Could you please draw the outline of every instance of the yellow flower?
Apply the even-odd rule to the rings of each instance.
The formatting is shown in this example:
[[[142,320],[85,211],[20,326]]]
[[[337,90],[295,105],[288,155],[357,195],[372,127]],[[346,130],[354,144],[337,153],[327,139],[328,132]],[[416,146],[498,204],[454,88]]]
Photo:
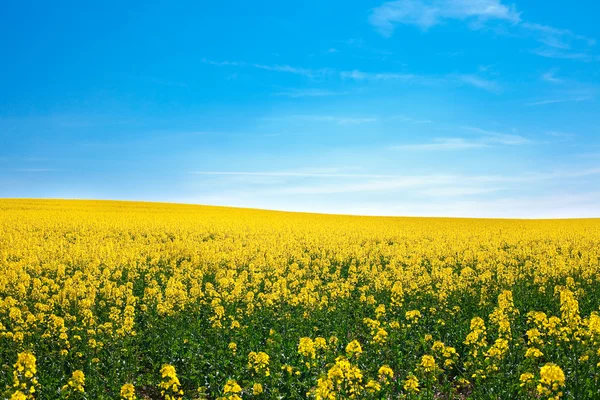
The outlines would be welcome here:
[[[365,387],[369,393],[375,393],[380,391],[381,390],[381,386],[380,383],[372,379],[370,379],[365,386]]]
[[[405,316],[407,320],[413,323],[417,323],[421,317],[421,314],[419,310],[410,310],[405,313]]]
[[[36,361],[36,357],[31,352],[22,352],[17,355],[17,361],[14,365],[13,378],[13,386],[16,390],[12,396],[16,398],[30,399],[34,399],[34,394],[38,385],[38,381],[36,376],[37,372]]]
[[[433,372],[437,369],[437,365],[433,356],[429,355],[425,355],[423,356],[422,356],[420,365],[426,373]]]
[[[180,388],[180,382],[177,376],[176,372],[175,367],[169,364],[164,364],[161,368],[161,383],[157,386],[161,389],[161,393],[165,398],[167,400],[177,400],[182,398],[183,392]]]
[[[524,373],[522,374],[521,374],[519,379],[521,383],[520,384],[521,388],[522,387],[526,385],[533,380],[534,376],[532,373]]]
[[[325,349],[328,347],[326,339],[322,337],[317,337],[314,341],[314,345],[316,349]]]
[[[373,338],[373,342],[374,342],[381,345],[382,344],[383,344],[387,341],[388,333],[384,329],[380,328],[377,332]]]
[[[10,398],[10,400],[28,400],[28,397],[24,393],[19,390],[18,390],[12,394]],[[33,398],[32,396],[31,398]]]
[[[258,383],[255,383],[253,386],[253,395],[255,395],[255,396],[263,393],[263,388],[262,384]]]
[[[563,395],[561,390],[565,384],[565,376],[563,370],[557,365],[552,363],[548,363],[540,368],[540,378],[537,390],[539,395],[544,396],[552,396],[557,399]]]
[[[233,342],[231,342],[230,344],[229,342],[228,349],[232,351],[232,352],[234,355],[237,351],[237,344]]]
[[[357,340],[352,340],[346,347],[346,354],[350,357],[356,356],[358,357],[362,352],[362,348],[360,344]]]
[[[62,387],[62,391],[66,393],[68,397],[72,393],[84,393],[85,389],[85,376],[82,370],[75,370],[72,374],[71,378],[68,380],[67,384]]]
[[[298,353],[303,356],[305,357],[309,357],[314,359],[316,354],[315,349],[315,345],[312,339],[308,337],[303,337],[299,339],[298,349]]]
[[[266,376],[270,376],[269,362],[270,356],[264,352],[250,352],[248,355],[248,368],[252,370],[256,373],[262,374]]]
[[[406,378],[406,379],[403,384],[403,389],[410,393],[418,393],[419,391],[419,381],[415,375],[411,374]]]
[[[394,378],[393,377],[394,373],[392,369],[387,365],[384,365],[378,369],[378,376],[387,383],[388,379]]]
[[[526,358],[538,358],[543,356],[543,354],[539,349],[532,347],[531,347],[527,349],[525,355]]]
[[[121,387],[120,391],[120,395],[122,400],[136,400],[135,389],[134,385],[130,383],[126,383]]]
[[[242,390],[238,383],[235,380],[229,379],[226,383],[224,387],[223,392],[226,394],[230,393],[233,394],[237,394],[241,393]]]

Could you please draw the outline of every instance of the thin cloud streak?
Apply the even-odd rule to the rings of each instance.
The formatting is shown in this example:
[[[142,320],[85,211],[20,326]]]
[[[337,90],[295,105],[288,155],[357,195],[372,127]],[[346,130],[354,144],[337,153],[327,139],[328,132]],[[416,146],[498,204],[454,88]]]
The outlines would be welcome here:
[[[470,85],[477,88],[485,90],[492,93],[500,93],[502,90],[501,86],[496,82],[488,79],[483,78],[473,74],[464,74],[462,75],[456,75],[457,79],[462,82]]]
[[[376,116],[364,117],[348,117],[344,116],[322,115],[289,115],[291,116],[278,117],[274,117],[264,118],[265,120],[272,121],[297,121],[320,122],[334,123],[340,125],[357,125],[361,124],[377,122],[380,118]]]
[[[411,144],[400,145],[389,147],[394,150],[415,150],[419,151],[454,150],[461,150],[486,147],[488,146],[486,144],[467,140],[462,138],[449,138],[445,139],[439,138],[430,143]]]
[[[465,150],[490,147],[499,145],[510,146],[523,145],[533,143],[531,140],[519,135],[502,133],[487,130],[475,127],[466,126],[461,128],[481,135],[475,139],[459,138],[436,138],[431,142],[427,143],[407,144],[392,146],[391,149],[400,150],[441,151]]]
[[[462,182],[471,183],[523,183],[541,181],[590,177],[600,175],[600,167],[596,168],[591,168],[578,171],[554,171],[531,173],[527,173],[519,175],[473,175],[441,174],[419,175],[385,174],[355,173],[342,173],[283,171],[190,171],[189,173],[194,175],[221,176],[251,176],[274,177],[305,178],[320,178],[324,179],[333,178],[362,179],[389,179],[401,181],[405,184],[423,185],[444,183],[453,184]]]
[[[574,98],[553,99],[549,99],[543,100],[530,102],[525,104],[525,106],[537,106],[553,104],[561,103],[574,102],[582,102],[589,101],[593,100],[593,97],[576,97]]]
[[[215,61],[204,58],[200,60],[206,64],[221,67],[227,67],[231,66],[238,67],[247,67],[269,71],[287,73],[304,76],[310,78],[321,78],[332,73],[331,69],[324,68],[316,69],[312,69],[289,66],[291,65],[281,64],[269,65],[265,64],[230,61]]]
[[[351,93],[350,91],[336,91],[320,89],[290,89],[290,90],[274,93],[272,95],[279,96],[283,96],[292,98],[311,97],[321,97],[340,96],[347,95]]]
[[[285,65],[270,65],[240,62],[225,61],[221,62],[213,61],[203,58],[202,62],[211,65],[221,67],[250,67],[270,71],[295,74],[311,78],[337,78],[343,81],[348,80],[359,82],[397,82],[409,84],[434,85],[434,84],[453,83],[466,84],[490,92],[498,94],[502,91],[501,85],[497,82],[485,78],[475,74],[450,74],[437,76],[397,72],[367,72],[356,69],[338,72],[334,69],[328,68],[310,69]],[[327,90],[308,89],[304,90],[293,90],[275,93],[277,95],[292,97],[318,97],[348,94],[348,91],[336,92]]]
[[[544,73],[543,73],[541,77],[542,80],[548,82],[555,84],[560,84],[564,83],[564,80],[557,77],[556,76],[556,72],[554,71],[549,71]]]

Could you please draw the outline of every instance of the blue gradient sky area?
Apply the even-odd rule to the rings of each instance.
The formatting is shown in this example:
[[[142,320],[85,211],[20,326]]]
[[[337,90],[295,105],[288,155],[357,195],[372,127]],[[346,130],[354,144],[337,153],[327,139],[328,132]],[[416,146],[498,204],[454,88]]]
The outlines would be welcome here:
[[[600,217],[600,50],[598,46],[600,3],[594,1],[560,2],[481,0],[310,1],[238,1],[50,2],[4,1],[0,17],[0,197],[127,199],[358,214],[499,217]]]

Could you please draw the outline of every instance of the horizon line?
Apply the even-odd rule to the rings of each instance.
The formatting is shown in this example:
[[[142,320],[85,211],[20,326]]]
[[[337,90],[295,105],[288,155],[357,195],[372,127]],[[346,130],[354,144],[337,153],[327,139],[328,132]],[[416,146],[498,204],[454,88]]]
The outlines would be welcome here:
[[[339,216],[369,218],[398,218],[409,219],[413,218],[428,219],[446,219],[479,220],[527,221],[551,221],[594,220],[600,220],[600,216],[596,217],[566,217],[544,218],[506,217],[476,217],[454,216],[432,215],[383,215],[338,213],[307,211],[284,209],[279,209],[225,205],[206,204],[186,202],[150,200],[120,199],[77,198],[36,197],[0,197],[0,202],[9,201],[49,201],[98,202],[141,203],[163,205],[170,205],[191,206],[217,208],[227,208],[241,210],[261,211],[279,213],[304,214],[311,214],[319,216]]]

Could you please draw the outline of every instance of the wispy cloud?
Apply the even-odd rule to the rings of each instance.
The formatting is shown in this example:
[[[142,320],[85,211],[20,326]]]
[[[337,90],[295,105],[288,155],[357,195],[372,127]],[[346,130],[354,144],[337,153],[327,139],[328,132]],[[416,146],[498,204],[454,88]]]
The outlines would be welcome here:
[[[382,174],[372,174],[350,173],[326,172],[291,171],[269,171],[259,172],[237,171],[191,171],[190,174],[201,175],[239,176],[251,176],[274,177],[310,178],[347,178],[351,179],[364,178],[370,178],[383,179],[397,176],[398,175]]]
[[[433,121],[428,119],[421,119],[415,118],[405,115],[395,115],[387,118],[391,120],[396,120],[409,123],[416,124],[428,124],[433,123]]]
[[[497,132],[475,127],[470,126],[466,126],[465,129],[483,135],[479,140],[487,144],[515,145],[519,145],[532,143],[532,141],[520,135]]]
[[[471,149],[482,148],[501,145],[504,146],[514,146],[532,143],[532,141],[524,137],[519,135],[502,133],[486,130],[480,128],[469,126],[461,128],[480,135],[474,138],[464,138],[460,137],[448,138],[435,138],[430,142],[425,143],[407,144],[392,146],[391,149],[404,150],[441,151],[466,150]]]
[[[393,82],[411,84],[429,85],[446,83],[465,84],[494,93],[500,93],[502,89],[499,83],[476,74],[449,74],[440,76],[398,72],[367,72],[356,69],[345,71],[339,71],[329,68],[311,69],[281,65],[271,65],[231,61],[214,61],[203,58],[202,62],[211,65],[221,67],[247,67],[264,70],[300,75],[308,78],[321,79],[328,78],[332,79],[351,80],[359,82]],[[335,91],[323,89],[293,89],[275,93],[275,95],[294,97],[315,97],[334,96],[348,94],[348,91]]]
[[[233,61],[215,61],[204,58],[200,60],[206,64],[221,67],[228,67],[233,66],[254,68],[269,71],[287,73],[304,76],[310,78],[322,78],[332,73],[332,70],[325,68],[313,69],[298,67],[282,64],[272,64],[274,65],[266,64],[252,63]]]
[[[524,104],[527,106],[538,106],[554,104],[560,103],[577,102],[582,102],[594,100],[592,96],[582,96],[580,97],[573,97],[557,98],[534,101]]]
[[[497,94],[502,91],[502,87],[498,82],[488,79],[476,74],[450,74],[438,76],[432,75],[425,75],[402,73],[378,72],[366,72],[357,70],[351,71],[342,71],[339,76],[343,79],[351,79],[357,81],[388,82],[393,82],[412,83],[426,85],[449,83],[467,84],[476,88]]]
[[[255,198],[273,199],[281,197],[295,199],[299,196],[309,196],[313,199],[328,198],[332,195],[346,194],[359,196],[364,194],[389,193],[402,193],[404,198],[411,199],[422,198],[450,197],[467,199],[473,196],[482,196],[493,192],[511,190],[523,191],[521,189],[533,183],[540,185],[566,180],[594,178],[600,175],[600,167],[580,170],[563,170],[532,173],[497,175],[442,174],[385,174],[321,173],[278,171],[248,172],[240,171],[223,172],[215,171],[197,171],[192,174],[209,176],[214,175],[221,176],[220,185],[227,182],[223,177],[231,177],[229,184],[247,195],[253,190]],[[378,211],[390,214],[399,213],[388,206]],[[247,186],[240,188],[240,182],[249,183],[253,189]],[[339,207],[329,212],[343,212]],[[415,213],[414,207],[409,207],[407,211]],[[250,177],[258,178],[249,181]],[[339,205],[339,197],[335,203]],[[499,198],[495,196],[491,201]],[[438,213],[445,213],[437,209]]]
[[[552,131],[548,131],[550,132],[545,132],[546,135],[551,137],[552,138],[556,141],[564,142],[569,141],[575,138],[576,138],[577,135],[573,133],[568,132]]]
[[[376,72],[378,73],[365,72],[358,70],[353,70],[351,71],[344,71],[340,72],[340,77],[343,79],[351,79],[359,81],[394,81],[409,82],[416,81],[423,82],[430,81],[433,79],[430,77],[419,75],[404,73],[386,73]]]
[[[501,0],[397,0],[386,2],[370,11],[369,21],[380,34],[387,37],[391,36],[398,25],[413,25],[426,30],[447,20],[460,20],[468,22],[471,28],[479,28],[483,26],[489,21],[501,22],[506,29],[494,30],[499,33],[513,32],[510,34],[531,38],[543,46],[531,52],[543,57],[570,59],[586,61],[599,60],[600,57],[590,54],[589,48],[596,44],[595,39],[575,33],[568,29],[562,29],[523,20],[519,12],[514,7],[506,4]]]
[[[540,48],[532,50],[531,52],[536,55],[547,58],[558,59],[567,59],[585,61],[596,61],[600,59],[600,57],[592,55],[587,52],[574,51],[570,50],[566,50],[558,48],[549,48]]]
[[[512,8],[505,5],[499,0],[398,0],[384,3],[380,6],[372,10],[368,21],[384,36],[391,36],[398,24],[416,25],[425,31],[435,25],[451,19],[484,21],[492,19],[514,22],[520,21],[520,15]]]
[[[289,89],[284,91],[273,93],[277,96],[282,96],[294,98],[309,97],[318,97],[341,96],[346,95],[352,93],[349,91],[337,91],[322,89],[312,89]]]
[[[541,77],[542,80],[548,82],[555,84],[559,84],[564,83],[564,80],[556,76],[556,72],[557,71],[554,70],[543,73]]]
[[[465,74],[461,75],[454,75],[459,81],[477,88],[485,90],[489,92],[496,93],[500,93],[502,90],[500,84],[495,81],[483,78],[479,76],[472,74]]]
[[[469,140],[462,138],[437,138],[429,143],[407,144],[392,146],[391,149],[404,150],[421,150],[425,151],[450,150],[461,150],[485,147],[487,146],[485,143]]]
[[[596,43],[595,39],[589,38],[585,36],[577,34],[567,29],[560,29],[545,25],[535,23],[523,22],[519,25],[523,28],[528,30],[535,35],[536,40],[550,47],[560,49],[570,49],[575,41],[580,42],[588,46],[594,46]]]
[[[600,175],[600,167],[577,170],[552,170],[541,172],[526,173],[509,175],[474,175],[440,174],[412,175],[393,173],[384,174],[376,173],[339,173],[337,168],[325,169],[325,172],[319,172],[323,169],[307,169],[292,171],[190,171],[189,173],[195,175],[240,176],[288,177],[293,178],[320,178],[324,179],[333,178],[362,179],[401,179],[408,183],[415,184],[445,183],[452,184],[459,182],[494,183],[524,183],[542,180],[552,180],[591,177]],[[327,172],[329,170],[335,172]],[[313,170],[317,172],[310,172]]]
[[[293,121],[321,122],[334,123],[340,125],[354,125],[377,122],[380,118],[377,116],[360,117],[350,116],[322,115],[287,115],[289,116],[275,117],[269,117],[264,119],[271,121],[282,121],[286,122]]]

